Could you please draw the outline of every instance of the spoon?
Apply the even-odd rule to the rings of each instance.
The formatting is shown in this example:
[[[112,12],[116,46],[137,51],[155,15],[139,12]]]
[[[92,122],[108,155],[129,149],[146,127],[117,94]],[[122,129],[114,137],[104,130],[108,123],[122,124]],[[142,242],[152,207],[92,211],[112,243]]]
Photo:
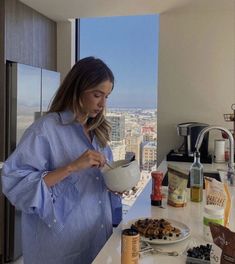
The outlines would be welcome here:
[[[129,160],[127,164],[122,165],[122,167],[128,167],[131,163],[131,162],[135,160],[135,156],[134,154],[130,160]]]
[[[110,169],[114,169],[115,168],[111,166],[107,160],[105,163]]]
[[[140,252],[141,255],[152,254],[158,254],[172,256],[178,256],[179,254],[178,252],[174,251],[164,251],[160,249],[156,249],[152,247],[149,243],[145,241],[141,241],[141,245]]]

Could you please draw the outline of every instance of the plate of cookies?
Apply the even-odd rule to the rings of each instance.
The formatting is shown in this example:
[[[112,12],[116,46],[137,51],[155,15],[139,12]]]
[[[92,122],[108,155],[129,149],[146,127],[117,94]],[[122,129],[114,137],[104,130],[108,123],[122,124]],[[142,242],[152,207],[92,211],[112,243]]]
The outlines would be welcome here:
[[[129,222],[130,228],[134,229],[138,231],[140,235],[142,240],[152,244],[170,244],[178,242],[184,240],[190,236],[190,230],[188,226],[182,223],[175,220],[160,218],[159,219],[155,218],[142,218]]]

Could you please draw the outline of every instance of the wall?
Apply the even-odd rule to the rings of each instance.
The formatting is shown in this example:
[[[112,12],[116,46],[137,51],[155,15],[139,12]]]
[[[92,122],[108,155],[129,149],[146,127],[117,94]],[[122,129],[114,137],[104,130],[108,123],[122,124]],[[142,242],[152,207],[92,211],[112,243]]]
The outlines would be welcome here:
[[[27,6],[16,0],[7,0],[5,9],[6,15],[6,59],[9,60],[40,67],[45,68],[51,70],[56,70],[56,23],[37,12]]]
[[[5,111],[4,106],[5,106],[4,102],[5,94],[5,89],[1,88],[5,86],[5,75],[4,56],[5,52],[4,51],[4,35],[5,31],[4,24],[4,17],[5,19],[4,12],[5,8],[4,6],[4,2],[0,4],[0,112],[3,116],[3,117],[0,121],[0,127],[3,128],[5,123],[4,116]],[[4,246],[3,244],[4,230],[4,221],[3,217],[0,217],[0,263],[2,263]],[[2,192],[0,192],[0,216],[3,216],[4,206],[4,201]],[[2,131],[1,134],[0,141],[0,145],[4,143],[5,131]],[[0,174],[1,172],[1,164],[0,166]],[[0,183],[0,189],[1,187],[1,181]]]
[[[57,69],[61,74],[61,80],[63,80],[68,71],[69,71],[75,62],[75,20],[68,20],[70,21],[65,21],[57,22]]]
[[[56,70],[57,66],[56,54],[57,50],[56,41],[56,23],[18,1],[16,0],[1,0],[0,3],[0,114],[1,112],[0,121],[0,161],[5,160],[5,141],[6,135],[5,133],[6,125],[5,121],[6,117],[6,87],[5,83],[6,77],[6,60],[10,60],[39,67],[45,68],[51,70]],[[4,201],[2,193],[0,191],[0,263],[2,263],[4,229],[3,217],[4,205]]]
[[[189,121],[198,121],[210,124],[220,125],[231,129],[233,124],[224,122],[223,113],[232,113],[231,104],[235,102],[235,82],[234,78],[235,70],[235,4],[234,0],[214,1],[211,7],[211,2],[204,0],[205,5],[195,5],[169,11],[160,15],[160,32],[159,55],[158,112],[158,162],[160,162],[170,150],[179,146],[183,139],[176,134],[176,124]]]
[[[0,136],[0,161],[5,159],[4,149],[5,147],[5,115],[6,117],[5,108],[5,73],[6,71],[5,66],[6,60],[9,60],[44,68],[51,70],[56,70],[57,66],[57,57],[56,59],[57,52],[56,37],[57,39],[56,30],[56,22],[49,19],[25,5],[16,0],[7,0],[5,1],[0,1],[1,18],[0,23],[1,28],[0,33],[1,52],[0,57],[0,100],[1,114],[0,123],[1,127]]]
[[[4,144],[5,132],[5,99],[6,95],[5,86],[5,1],[0,1],[0,114],[1,112],[0,125],[1,128],[0,133],[0,153],[2,152],[3,152]],[[3,154],[4,153],[0,154],[0,160],[1,162],[3,159]]]

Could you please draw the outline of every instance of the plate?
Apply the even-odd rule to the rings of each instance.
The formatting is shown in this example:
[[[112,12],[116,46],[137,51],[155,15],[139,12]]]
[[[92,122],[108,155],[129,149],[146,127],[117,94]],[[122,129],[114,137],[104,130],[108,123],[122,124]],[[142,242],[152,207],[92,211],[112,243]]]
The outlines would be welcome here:
[[[141,240],[145,241],[151,244],[171,244],[176,243],[182,241],[186,239],[190,236],[190,230],[188,226],[183,223],[179,222],[175,220],[163,218],[167,221],[174,227],[178,228],[181,232],[179,236],[176,236],[174,233],[172,237],[166,236],[165,235],[165,239],[159,239],[157,238],[153,239],[147,238],[141,235]],[[130,229],[131,225],[135,223],[136,221],[146,219],[144,218],[138,218],[140,219],[133,220],[128,222],[127,224]],[[148,216],[148,219],[158,219],[156,218],[149,218]]]

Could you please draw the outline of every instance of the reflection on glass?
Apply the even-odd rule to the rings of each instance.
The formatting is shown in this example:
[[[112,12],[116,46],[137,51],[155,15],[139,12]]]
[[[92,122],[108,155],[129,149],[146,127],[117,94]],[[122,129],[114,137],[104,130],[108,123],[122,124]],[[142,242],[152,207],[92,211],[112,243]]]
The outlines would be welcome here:
[[[17,145],[26,128],[30,126],[36,119],[40,117],[43,113],[47,111],[50,101],[59,85],[60,81],[60,73],[46,70],[39,68],[21,64],[17,64],[16,80],[17,88],[17,111],[16,115],[17,117],[16,140]]]
[[[40,110],[40,101],[41,93],[40,89],[41,85],[41,70],[42,69],[26,65],[18,64],[17,67],[18,68],[17,75],[17,136],[16,134],[17,140],[17,144],[25,130],[34,120],[34,112]]]
[[[42,100],[41,105],[42,103],[41,110],[42,112],[46,112],[48,109],[48,107],[53,96],[54,96],[55,92],[58,88],[60,83],[60,74],[57,72],[46,70],[42,69]]]

